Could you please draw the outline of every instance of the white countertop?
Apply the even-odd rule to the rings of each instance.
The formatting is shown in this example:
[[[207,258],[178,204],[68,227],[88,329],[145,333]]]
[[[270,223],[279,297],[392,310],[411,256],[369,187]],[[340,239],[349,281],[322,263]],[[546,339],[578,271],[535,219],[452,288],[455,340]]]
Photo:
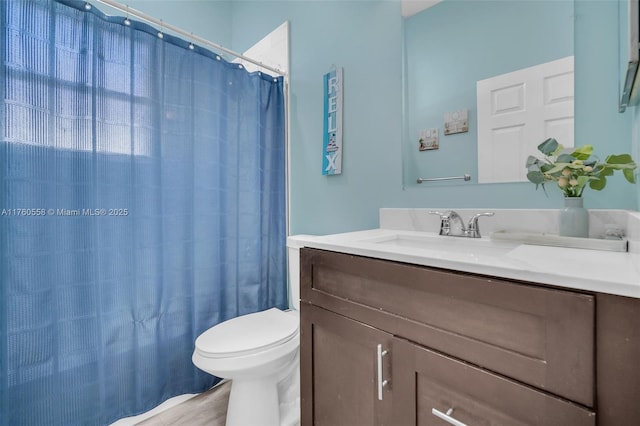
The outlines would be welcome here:
[[[435,233],[429,232],[380,228],[376,229],[323,236],[295,236],[296,240],[303,246],[363,256],[473,273],[545,284],[574,289],[640,298],[640,253],[616,252],[531,245],[508,242],[493,241],[488,236],[478,239],[440,236]]]

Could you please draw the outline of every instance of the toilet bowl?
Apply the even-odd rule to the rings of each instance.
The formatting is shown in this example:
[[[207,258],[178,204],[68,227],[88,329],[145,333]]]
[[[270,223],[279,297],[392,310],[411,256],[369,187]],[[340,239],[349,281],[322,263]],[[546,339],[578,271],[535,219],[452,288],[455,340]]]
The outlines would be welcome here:
[[[289,237],[287,241],[289,264],[289,299],[292,310],[284,311],[274,308],[233,318],[208,329],[196,339],[192,360],[195,366],[208,373],[232,381],[227,414],[226,426],[282,426],[284,416],[291,422],[291,415],[281,416],[281,402],[277,385],[287,377],[293,378],[286,382],[289,387],[295,387],[295,394],[299,397],[299,292],[299,249],[302,244],[294,237]],[[299,410],[296,409],[294,423],[299,419]]]
[[[250,426],[259,425],[280,426],[279,402],[277,385],[296,358],[299,346],[298,311],[286,312],[273,308],[268,310],[237,317],[212,327],[197,338],[192,359],[194,364],[203,371],[221,378],[231,379],[232,383],[227,412],[227,426]]]

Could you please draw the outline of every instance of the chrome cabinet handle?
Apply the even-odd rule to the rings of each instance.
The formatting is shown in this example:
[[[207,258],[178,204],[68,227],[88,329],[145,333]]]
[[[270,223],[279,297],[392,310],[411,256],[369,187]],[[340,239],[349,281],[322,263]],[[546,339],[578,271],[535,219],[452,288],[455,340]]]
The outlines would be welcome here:
[[[383,380],[383,375],[382,360],[383,356],[387,355],[388,351],[382,349],[382,344],[377,344],[377,374],[378,400],[383,401],[383,387],[388,384],[388,380]]]
[[[459,421],[452,417],[450,415],[454,412],[453,408],[449,408],[446,413],[444,413],[434,408],[432,408],[432,414],[437,417],[455,426],[468,426],[464,423]]]

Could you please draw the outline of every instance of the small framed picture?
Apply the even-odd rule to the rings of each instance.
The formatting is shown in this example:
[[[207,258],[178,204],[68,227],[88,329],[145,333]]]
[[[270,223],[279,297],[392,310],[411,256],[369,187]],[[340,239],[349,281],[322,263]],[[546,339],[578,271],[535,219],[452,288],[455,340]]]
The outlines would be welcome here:
[[[435,150],[439,149],[438,130],[437,128],[432,128],[430,129],[423,129],[420,131],[419,146],[419,151]]]
[[[444,118],[444,134],[447,135],[458,133],[468,132],[468,109],[461,109],[461,110],[445,113]]]

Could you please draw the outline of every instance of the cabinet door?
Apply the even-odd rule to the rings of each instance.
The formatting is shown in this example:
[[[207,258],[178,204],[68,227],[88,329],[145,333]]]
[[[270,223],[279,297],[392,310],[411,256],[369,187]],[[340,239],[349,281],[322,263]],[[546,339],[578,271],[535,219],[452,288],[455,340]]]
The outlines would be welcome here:
[[[395,426],[415,425],[428,426],[464,425],[475,426],[595,426],[595,412],[513,381],[398,338],[394,338],[392,342],[394,382],[393,417]]]
[[[391,361],[389,352],[382,357],[378,353],[378,344],[382,351],[389,351],[391,343],[391,335],[369,326],[323,309],[302,303],[301,310],[301,426],[362,426],[390,424],[387,420],[391,412]],[[378,395],[378,385],[386,379],[387,383]],[[377,374],[382,369],[382,375]]]

